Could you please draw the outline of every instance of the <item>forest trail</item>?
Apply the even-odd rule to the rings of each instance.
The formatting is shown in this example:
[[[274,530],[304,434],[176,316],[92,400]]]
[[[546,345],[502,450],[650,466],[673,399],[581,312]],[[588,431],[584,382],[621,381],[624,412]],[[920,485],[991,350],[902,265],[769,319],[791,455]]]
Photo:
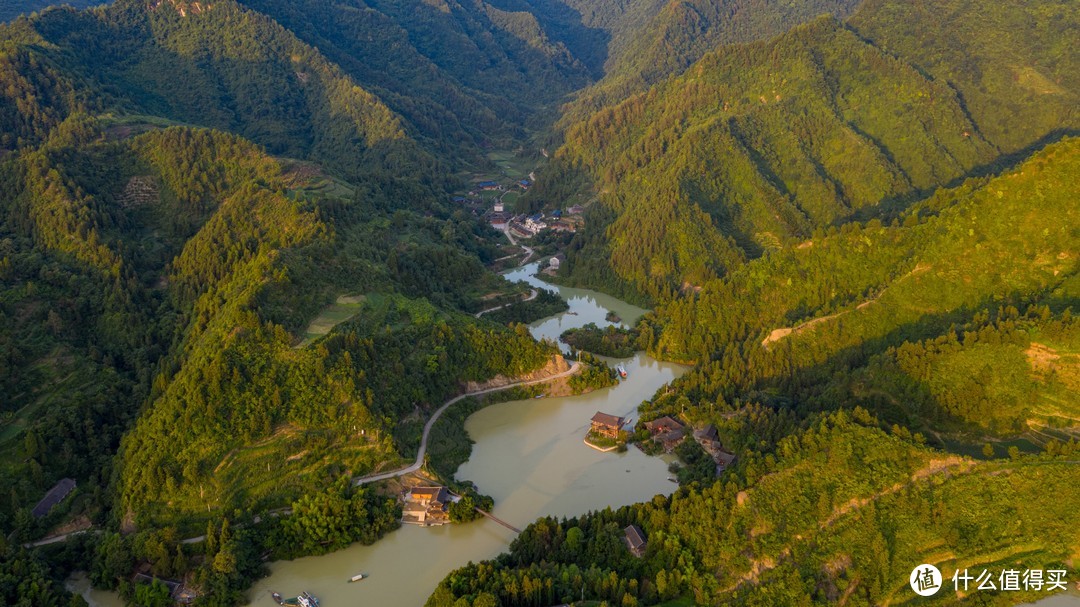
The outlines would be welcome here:
[[[876,295],[858,304],[852,309],[843,310],[829,315],[809,320],[793,327],[787,327],[775,329],[760,343],[764,347],[768,347],[768,345],[793,334],[797,334],[819,324],[845,315],[853,311],[861,310],[876,302],[888,287],[888,285]],[[891,286],[909,277],[924,273],[933,267],[929,264],[925,264],[920,262],[910,271],[892,282]],[[803,248],[801,244],[799,248]]]

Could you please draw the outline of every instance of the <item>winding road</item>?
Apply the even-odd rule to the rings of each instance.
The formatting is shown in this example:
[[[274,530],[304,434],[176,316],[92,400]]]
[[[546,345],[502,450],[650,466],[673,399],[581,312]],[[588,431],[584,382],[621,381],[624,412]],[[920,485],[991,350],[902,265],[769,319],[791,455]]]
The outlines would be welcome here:
[[[539,384],[575,374],[581,368],[581,363],[574,361],[569,370],[550,376],[537,379],[514,382],[506,385],[464,393],[448,400],[434,413],[424,426],[421,442],[415,462],[411,465],[394,471],[354,478],[353,483],[358,486],[369,483],[401,476],[417,471],[422,468],[431,429],[440,416],[452,405],[467,397],[480,395],[509,389],[515,387]],[[103,533],[98,529],[87,529],[45,538],[37,541],[24,544],[25,548],[30,548],[63,542],[74,536],[87,533],[96,534]],[[275,517],[291,515],[291,508],[286,507],[270,511],[265,515]],[[191,544],[204,541],[205,535],[179,540],[183,544]],[[257,516],[253,519],[256,524],[261,521],[262,516]],[[493,518],[489,513],[481,513]],[[507,524],[499,520],[500,524]],[[507,525],[511,529],[519,531]]]
[[[511,245],[520,247],[527,255],[520,261],[518,265],[521,266],[525,265],[534,254],[536,252],[530,247],[516,242],[510,232],[509,226],[508,226],[502,230],[511,244]]]
[[[509,306],[534,300],[538,295],[538,290],[534,288],[527,296],[519,301],[508,303],[483,310],[475,314],[475,318],[479,318],[483,315]]]
[[[419,470],[423,465],[430,432],[434,424],[447,408],[465,398],[509,389],[515,387],[545,383],[557,379],[575,374],[580,369],[581,363],[575,361],[568,370],[555,375],[533,380],[520,381],[505,385],[461,394],[445,402],[429,419],[423,429],[421,443],[414,463],[398,470],[370,475],[352,479],[355,486],[402,476]]]

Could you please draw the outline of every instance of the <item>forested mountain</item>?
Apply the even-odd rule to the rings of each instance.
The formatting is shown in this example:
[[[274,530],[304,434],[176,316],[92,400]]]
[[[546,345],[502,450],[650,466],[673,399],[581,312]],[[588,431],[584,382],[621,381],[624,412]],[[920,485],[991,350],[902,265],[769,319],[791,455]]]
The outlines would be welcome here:
[[[1065,530],[1077,525],[1078,448],[1074,438],[1080,407],[1077,323],[1069,308],[1080,299],[1080,186],[1080,140],[1068,139],[1043,150],[1011,172],[938,192],[889,227],[875,221],[821,232],[803,247],[790,247],[747,263],[727,278],[709,281],[696,297],[683,297],[657,309],[640,329],[661,358],[696,358],[698,365],[642,409],[644,419],[676,414],[696,426],[715,425],[725,446],[740,454],[738,463],[717,481],[711,458],[704,458],[696,481],[669,498],[565,520],[540,519],[515,540],[508,555],[451,572],[428,602],[429,606],[550,603],[585,598],[627,605],[653,605],[681,597],[708,605],[882,604],[905,600],[911,563],[933,562],[944,571],[990,569],[1016,562],[1065,570],[1080,546]],[[622,543],[624,528],[638,524],[649,539],[644,558],[634,558]],[[1018,447],[1035,437],[1044,445],[1040,455],[1023,455]],[[1040,595],[1004,595],[996,604],[1011,604]],[[935,597],[937,604],[955,604],[952,587]],[[979,459],[954,453],[982,453]]]
[[[26,15],[58,4],[49,0],[0,0],[0,23],[10,21],[21,15]],[[71,0],[61,3],[77,8],[83,8],[106,3],[93,0]]]
[[[584,90],[567,111],[570,118],[579,118],[604,106],[615,103],[670,76],[677,75],[710,51],[723,44],[744,43],[771,38],[799,24],[808,22],[821,15],[829,14],[842,19],[850,14],[862,0],[805,0],[797,2],[770,0],[710,0],[670,1],[648,0],[629,4],[615,23],[605,77],[594,86]]]
[[[150,516],[146,504],[163,494],[174,501],[212,470],[228,450],[276,436],[296,436],[313,455],[310,431],[338,452],[361,429],[382,436],[345,465],[358,472],[410,446],[390,442],[393,419],[419,402],[440,400],[461,381],[522,372],[547,362],[546,351],[519,334],[491,332],[429,306],[392,298],[371,308],[366,324],[339,347],[294,350],[291,335],[333,291],[394,292],[429,297],[451,308],[468,302],[470,288],[487,288],[475,253],[456,241],[473,239],[468,227],[457,233],[390,202],[401,187],[383,183],[384,192],[365,187],[338,201],[312,197],[274,160],[243,139],[208,131],[173,128],[115,141],[102,140],[94,122],[70,118],[41,150],[8,161],[9,192],[15,192],[5,221],[5,316],[41,318],[40,323],[4,325],[9,347],[4,377],[12,396],[4,409],[27,428],[25,445],[8,445],[29,457],[38,482],[59,476],[99,474],[109,466],[103,461],[146,396],[151,404],[125,446],[124,499],[133,517]],[[216,474],[216,494],[202,498],[236,507],[254,502],[230,502],[220,494],[243,490],[252,477],[241,472],[232,482]],[[398,365],[413,365],[430,380],[402,385],[385,371]],[[434,283],[416,270],[428,254],[444,259]],[[34,288],[28,276],[47,275],[49,288]],[[413,190],[413,205],[433,195]],[[65,399],[78,406],[58,408],[51,404]],[[401,328],[388,333],[374,330],[384,325]],[[65,294],[64,284],[85,286]],[[399,339],[409,346],[395,353]]]
[[[1075,132],[1079,120],[1080,77],[1076,69],[1080,53],[1068,40],[1077,23],[1080,10],[1071,2],[1028,2],[1006,10],[992,2],[929,2],[896,3],[879,0],[869,0],[848,22],[854,30],[887,53],[900,57],[934,79],[955,89],[982,135],[1004,152],[1031,151],[1030,147],[1048,133]]]
[[[846,24],[824,17],[766,42],[723,47],[707,55],[679,76],[595,114],[570,128],[559,159],[567,167],[581,167],[601,190],[598,228],[578,238],[579,253],[569,256],[569,279],[637,290],[658,301],[731,270],[744,258],[810,237],[813,230],[856,216],[879,216],[1022,149],[1077,127],[1076,51],[1051,42],[1065,38],[1060,29],[1079,20],[1073,3],[1041,2],[1007,11],[992,3],[868,3]],[[978,20],[979,28],[946,27],[923,13],[950,13],[950,23]],[[1023,77],[1003,77],[990,67],[1006,63],[1006,55]],[[934,27],[905,29],[892,24],[932,22]],[[644,220],[655,228],[644,232],[634,228]]]
[[[394,432],[399,417],[453,394],[461,382],[522,373],[547,363],[549,350],[527,336],[458,313],[476,308],[479,295],[502,287],[482,266],[498,252],[480,224],[444,204],[449,176],[439,161],[408,135],[412,125],[271,19],[235,4],[124,1],[88,11],[57,9],[5,26],[3,125],[3,317],[3,356],[4,475],[15,493],[0,509],[6,527],[34,533],[27,507],[54,480],[69,475],[100,489],[89,502],[100,517],[121,435],[133,427],[121,450],[117,516],[130,523],[192,524],[191,513],[273,507],[296,497],[300,486],[277,478],[270,502],[267,479],[250,474],[275,452],[295,463],[296,473],[330,482],[346,470],[359,473],[415,447]],[[346,339],[315,348],[294,348],[297,333],[320,307],[341,293],[369,294]],[[275,158],[271,154],[313,159],[326,167]],[[163,126],[188,122],[218,129]]]
[[[837,369],[854,365],[874,350],[945,334],[951,325],[967,322],[984,309],[996,315],[1000,306],[1022,307],[1039,302],[1060,311],[1076,296],[1078,263],[1076,236],[1080,227],[1080,201],[1077,197],[1080,141],[1074,138],[1048,147],[1018,168],[997,178],[972,180],[954,189],[942,191],[889,226],[874,220],[864,225],[851,224],[821,232],[803,246],[772,253],[752,262],[723,279],[707,282],[695,298],[681,298],[657,309],[652,344],[663,357],[704,362],[693,383],[701,380],[702,398],[730,397],[766,384],[792,389],[826,379]]]
[[[586,204],[585,227],[573,236],[556,280],[608,291],[655,307],[618,344],[693,367],[641,406],[641,418],[672,415],[697,428],[712,425],[737,460],[718,478],[714,461],[692,440],[679,446],[674,497],[526,528],[507,555],[451,573],[430,605],[541,605],[585,599],[621,604],[876,604],[904,602],[905,568],[922,561],[972,568],[1010,563],[1075,569],[1080,353],[1080,165],[1077,3],[1059,0],[1003,4],[992,0],[300,0],[119,0],[92,9],[54,8],[0,26],[0,481],[10,488],[0,504],[0,604],[68,605],[60,578],[77,566],[102,588],[123,587],[135,567],[206,588],[205,605],[236,605],[266,558],[289,558],[375,540],[397,524],[398,507],[377,490],[354,488],[348,478],[412,458],[424,417],[468,382],[533,372],[551,361],[555,346],[475,312],[496,299],[523,295],[487,268],[506,259],[505,237],[466,207],[448,202],[513,149],[541,160],[521,208],[566,208],[572,195]],[[44,557],[19,547],[76,517],[98,528]],[[51,485],[65,476],[79,481],[75,497],[39,520],[29,510]],[[620,538],[630,523],[650,537],[644,559],[631,558]],[[310,332],[332,301],[350,312]],[[0,5],[0,20],[42,7]],[[253,518],[288,506],[292,516]],[[178,540],[205,532],[197,547]]]
[[[478,147],[494,145],[505,147],[520,139],[526,127],[534,128],[552,119],[560,98],[588,82],[589,72],[559,38],[553,38],[533,14],[516,7],[475,1],[431,3],[384,2],[352,0],[345,2],[266,0],[242,0],[245,5],[271,17],[314,46],[416,127],[417,134],[437,147],[458,154],[475,154]]]
[[[18,43],[17,48],[55,66],[66,78],[83,80],[94,95],[92,110],[147,114],[236,132],[262,145],[275,154],[316,159],[333,168],[353,174],[384,163],[387,158],[416,151],[406,138],[400,119],[370,93],[357,86],[342,71],[271,20],[228,1],[206,5],[178,2],[151,3],[140,0],[127,0],[91,11],[51,10],[30,21],[20,21],[10,26],[6,35]]]

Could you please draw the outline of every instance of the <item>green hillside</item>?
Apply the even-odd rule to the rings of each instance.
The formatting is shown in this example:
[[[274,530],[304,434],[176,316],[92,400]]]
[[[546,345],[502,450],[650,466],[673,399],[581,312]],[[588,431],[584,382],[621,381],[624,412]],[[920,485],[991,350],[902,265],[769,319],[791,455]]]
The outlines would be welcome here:
[[[824,392],[828,397],[859,402],[926,434],[955,432],[975,443],[983,436],[1024,435],[1033,442],[1042,443],[1058,434],[1058,429],[1075,427],[1080,413],[1080,399],[1077,381],[1080,365],[1077,319],[1052,317],[1047,307],[1040,318],[977,323],[963,327],[960,337],[951,332],[936,339],[904,344],[875,357],[849,377],[834,382]]]
[[[1077,130],[1080,81],[1076,68],[1080,52],[1069,40],[1078,18],[1078,8],[1071,2],[1026,2],[1006,8],[992,1],[962,2],[917,1],[904,3],[868,0],[848,22],[853,29],[887,53],[903,58],[931,77],[958,91],[982,136],[1007,153],[1027,149],[1047,134]]]
[[[94,11],[53,10],[42,13],[37,19],[12,25],[6,35],[42,62],[53,64],[68,78],[90,90],[96,107],[120,113],[144,114],[235,132],[266,147],[273,154],[316,159],[335,169],[353,173],[379,165],[387,155],[413,153],[399,118],[372,94],[360,88],[338,68],[273,21],[230,2],[216,2],[211,5],[125,0]]]
[[[907,582],[913,563],[935,563],[949,582],[954,571],[1028,567],[1070,570],[1080,550],[1075,533],[1078,423],[1076,323],[1071,311],[1080,295],[1078,259],[1080,142],[1072,137],[1044,149],[1013,170],[935,193],[888,227],[877,220],[818,231],[809,242],[770,253],[659,307],[638,327],[659,358],[695,361],[696,367],[641,407],[643,420],[671,414],[699,428],[712,424],[737,461],[718,478],[711,458],[689,440],[677,449],[684,463],[677,476],[686,485],[672,497],[566,520],[541,519],[524,531],[506,556],[451,572],[428,602],[432,606],[486,603],[488,595],[509,604],[579,600],[646,606],[680,598],[696,604],[915,604]],[[644,559],[635,558],[623,547],[623,528],[639,524],[649,539]],[[1042,594],[985,595],[986,604],[1010,605]],[[935,597],[936,604],[955,604],[960,598],[949,589]]]
[[[375,93],[416,128],[416,134],[457,161],[462,153],[476,163],[480,147],[492,145],[510,147],[524,135],[526,126],[536,128],[552,118],[555,107],[565,95],[588,82],[587,70],[561,41],[552,38],[533,13],[479,2],[449,2],[438,6],[417,2],[359,2],[329,3],[322,1],[245,0],[243,4],[276,20],[338,65],[359,83]]]
[[[844,19],[860,4],[860,0],[800,0],[793,2],[770,0],[708,0],[670,1],[655,0],[630,3],[621,10],[603,7],[614,15],[606,74],[596,85],[582,91],[567,113],[569,117],[579,118],[605,106],[614,104],[667,78],[681,73],[700,58],[721,45],[765,40],[826,14]]]
[[[872,340],[911,337],[896,331],[944,328],[984,307],[1040,302],[1078,271],[1075,237],[1080,210],[1076,195],[1080,141],[1069,139],[1044,150],[1011,172],[940,192],[934,198],[950,204],[920,219],[918,210],[888,227],[875,220],[863,226],[850,224],[824,232],[805,246],[788,248],[749,263],[725,279],[707,283],[697,297],[680,299],[660,308],[654,317],[661,321],[655,343],[658,353],[677,359],[717,360],[729,350],[737,351],[744,341],[757,347],[742,351],[747,360],[761,361],[797,358],[819,362],[845,348]]]
[[[917,598],[907,585],[913,562],[939,566],[947,585],[934,599],[923,599],[917,604],[957,604],[951,581],[956,569],[995,570],[1022,562],[1033,568],[1064,569],[1080,548],[1071,530],[1077,523],[1075,484],[1080,474],[1075,452],[981,463],[932,451],[909,439],[885,434],[863,410],[850,415],[836,414],[818,420],[778,443],[776,455],[746,463],[746,479],[729,475],[729,481],[624,508],[565,519],[541,518],[515,540],[508,554],[495,561],[465,566],[447,577],[426,604],[431,607],[490,604],[489,596],[503,604],[551,603],[587,599],[625,605],[652,605],[687,596],[692,604],[757,605],[840,604],[849,605],[916,604]],[[636,523],[649,539],[644,558],[633,558],[622,542],[624,527]],[[983,604],[1005,605],[1046,595],[1031,592],[981,593]]]
[[[57,4],[48,0],[0,0],[0,23],[10,21],[22,15],[28,15],[34,12],[42,10]],[[91,0],[73,0],[62,3],[77,8],[84,8],[104,3]]]
[[[0,484],[0,605],[77,607],[62,581],[74,570],[140,607],[169,604],[162,586],[130,583],[135,570],[191,584],[207,607],[240,605],[265,563],[374,542],[399,524],[398,486],[354,486],[350,478],[403,465],[414,458],[425,417],[469,383],[528,374],[549,364],[557,350],[512,322],[568,308],[554,294],[476,318],[477,312],[528,294],[492,271],[520,258],[484,212],[496,198],[520,212],[584,206],[584,213],[527,243],[531,259],[564,259],[553,281],[610,292],[653,309],[632,328],[564,333],[574,346],[627,356],[638,350],[691,368],[640,405],[641,421],[672,415],[698,431],[709,426],[735,459],[718,470],[714,443],[686,440],[675,448],[669,474],[681,485],[670,498],[527,526],[503,556],[451,572],[428,601],[431,606],[648,605],[915,605],[906,581],[913,563],[935,563],[944,572],[1015,567],[1076,570],[1080,445],[1080,165],[1077,3],[1064,0],[546,0],[118,0],[91,9],[54,8],[20,19],[42,3],[0,4]],[[460,427],[467,407],[442,421],[428,458],[469,444]],[[946,591],[929,602],[1009,605],[1043,596],[1030,592],[960,596]],[[43,518],[30,510],[55,482],[76,479],[76,492]],[[482,204],[453,198],[497,173],[506,191],[485,192]],[[622,539],[632,523],[649,538],[643,557],[632,557]],[[55,545],[25,549],[26,542],[89,526]],[[654,451],[643,424],[627,433]],[[526,192],[507,181],[535,171]]]
[[[897,17],[897,5],[875,3],[862,7],[847,25],[824,17],[767,42],[724,47],[707,55],[679,76],[598,112],[571,127],[552,174],[539,184],[556,183],[577,166],[593,179],[604,211],[580,238],[565,273],[571,282],[601,284],[618,291],[621,283],[659,301],[728,272],[745,258],[809,238],[814,230],[854,217],[888,216],[930,191],[1010,158],[1008,153],[1075,128],[1078,88],[1069,79],[1077,60],[1074,51],[1040,41],[1061,39],[1055,33],[1062,22],[1076,23],[1073,5],[1050,2],[1024,7],[1030,19],[985,19],[996,10],[958,2],[954,10],[981,24],[956,38],[941,30],[888,30],[888,24],[920,22],[924,19]],[[948,74],[988,68],[1006,56],[1022,58],[1026,77],[1061,83],[1037,96],[1014,82],[989,94],[981,81],[954,79]],[[878,24],[895,39],[877,44],[878,31],[867,24]],[[658,228],[645,232],[633,229],[642,220]],[[931,68],[925,56],[943,48]],[[1013,124],[1010,134],[989,125]],[[610,260],[610,269],[597,268],[597,259]],[[925,44],[915,42],[933,34],[939,36]],[[1007,34],[1023,27],[1024,36]],[[1057,19],[1035,18],[1054,13]]]

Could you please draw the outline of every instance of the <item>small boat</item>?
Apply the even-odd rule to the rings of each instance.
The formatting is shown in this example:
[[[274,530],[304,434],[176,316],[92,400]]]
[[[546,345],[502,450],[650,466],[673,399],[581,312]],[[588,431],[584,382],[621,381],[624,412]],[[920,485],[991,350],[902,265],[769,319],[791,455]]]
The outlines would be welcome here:
[[[355,575],[350,578],[349,582],[357,582],[362,580],[366,577],[364,574],[360,573],[360,574]]]
[[[295,606],[300,607],[320,607],[319,600],[310,593],[306,591],[296,597],[287,599],[279,600],[279,604],[291,607]],[[280,595],[277,595],[277,599],[280,599]]]
[[[283,602],[282,596],[278,593],[276,592],[272,592],[272,597],[275,601],[277,604],[281,605]]]
[[[619,364],[616,368],[617,371],[622,378],[626,378],[628,374],[626,370],[622,364]]]
[[[670,482],[678,483],[678,481],[676,478],[672,477],[668,477],[667,480],[672,481]]]

